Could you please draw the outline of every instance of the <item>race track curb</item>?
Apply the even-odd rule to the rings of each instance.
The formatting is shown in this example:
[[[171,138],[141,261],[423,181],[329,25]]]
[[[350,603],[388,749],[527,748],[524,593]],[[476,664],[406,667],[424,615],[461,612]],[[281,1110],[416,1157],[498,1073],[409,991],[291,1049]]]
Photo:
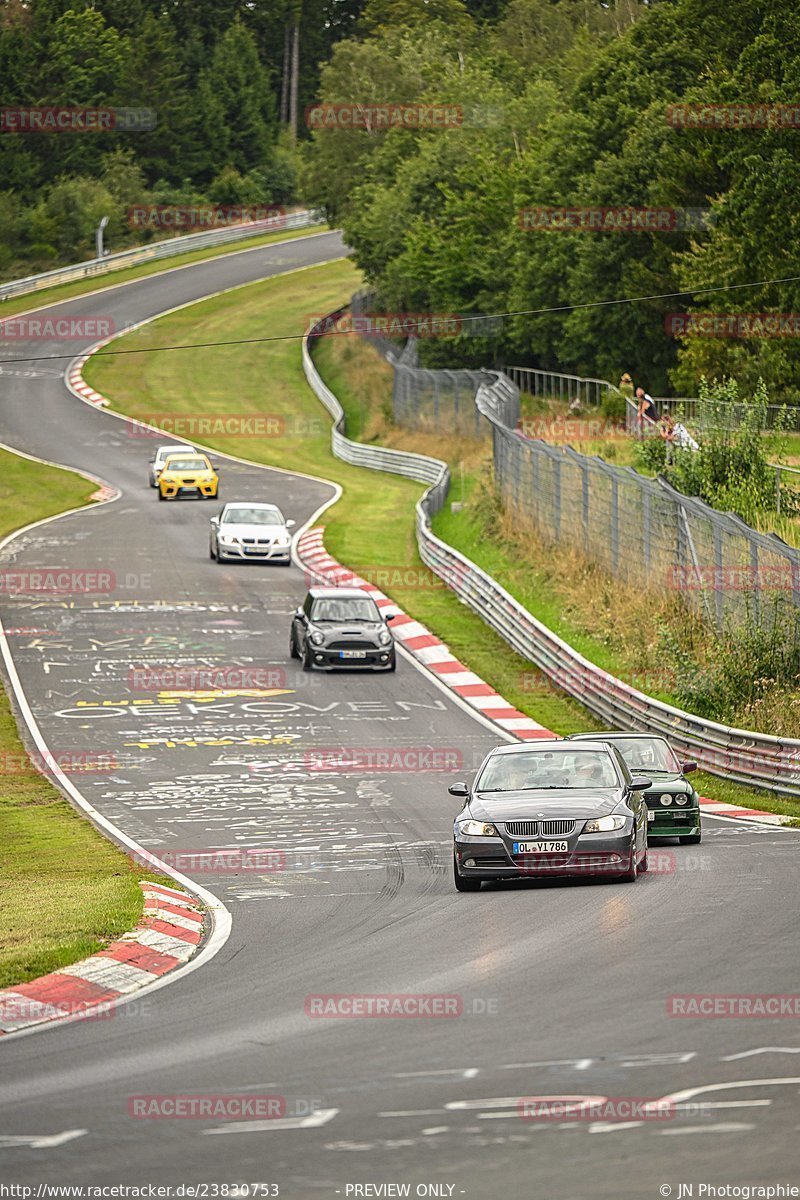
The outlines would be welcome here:
[[[0,991],[0,1037],[65,1018],[80,1019],[102,1019],[113,1016],[117,1001],[134,993],[189,961],[197,951],[203,936],[204,912],[201,903],[183,891],[143,880],[140,885],[145,897],[144,918],[136,928],[90,957],[30,982]]]

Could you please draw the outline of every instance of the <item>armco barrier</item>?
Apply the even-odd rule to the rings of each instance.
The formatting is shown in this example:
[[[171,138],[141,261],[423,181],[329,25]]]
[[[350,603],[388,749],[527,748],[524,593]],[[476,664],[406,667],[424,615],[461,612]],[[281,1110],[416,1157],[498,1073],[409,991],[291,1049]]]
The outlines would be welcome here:
[[[679,754],[692,759],[717,776],[791,796],[800,796],[800,741],[728,727],[694,715],[648,696],[590,663],[544,625],[481,568],[437,537],[430,528],[430,517],[443,507],[449,486],[449,472],[445,463],[417,454],[358,444],[344,436],[344,414],[340,403],[321,378],[313,362],[309,344],[318,325],[314,325],[303,342],[303,366],[308,383],[333,417],[332,449],[335,456],[353,464],[404,475],[431,484],[416,506],[416,528],[420,559],[446,582],[458,578],[457,596],[470,607],[517,652],[544,672],[556,685],[574,697],[611,728],[633,728],[666,736]],[[506,380],[498,376],[497,385],[481,388],[475,403],[488,420],[496,419],[508,401]]]
[[[270,219],[177,237],[130,248],[104,257],[38,274],[0,285],[0,302],[21,295],[31,293],[79,279],[101,275],[123,268],[262,235],[269,232],[304,228],[324,221],[324,216],[312,210],[303,210],[284,214],[279,224]]]

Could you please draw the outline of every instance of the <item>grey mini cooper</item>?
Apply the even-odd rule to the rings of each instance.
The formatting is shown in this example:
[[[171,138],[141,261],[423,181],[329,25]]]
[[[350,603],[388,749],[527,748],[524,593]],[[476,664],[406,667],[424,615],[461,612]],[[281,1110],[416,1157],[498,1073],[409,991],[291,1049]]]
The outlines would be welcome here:
[[[303,670],[322,669],[367,669],[391,672],[396,669],[395,642],[387,623],[393,619],[393,614],[383,614],[368,591],[357,588],[333,587],[313,587],[309,591],[302,606],[295,611],[291,625],[289,650],[292,657],[302,659]]]

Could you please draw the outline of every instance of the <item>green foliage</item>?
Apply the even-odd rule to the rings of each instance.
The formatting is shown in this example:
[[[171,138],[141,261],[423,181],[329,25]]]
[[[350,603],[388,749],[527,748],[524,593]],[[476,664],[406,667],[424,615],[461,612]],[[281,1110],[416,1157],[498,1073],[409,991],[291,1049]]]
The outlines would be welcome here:
[[[636,457],[639,465],[650,471],[661,474],[665,473],[666,463],[666,441],[659,436],[649,436],[636,444]]]
[[[665,626],[659,632],[666,662],[674,673],[679,703],[689,711],[723,722],[732,721],[744,710],[754,706],[780,689],[795,692],[800,686],[800,611],[785,596],[762,597],[759,607],[751,596],[747,602],[743,619],[737,623],[731,620],[701,662],[674,631]]]
[[[775,471],[769,464],[780,444],[780,429],[770,435],[766,435],[768,397],[764,383],[760,379],[751,397],[741,397],[738,382],[730,379],[710,382],[702,379],[699,400],[703,432],[699,435],[700,449],[696,451],[674,447],[673,462],[665,469],[668,480],[683,493],[699,497],[717,509],[733,512],[752,525],[763,512],[775,509],[776,499]],[[735,418],[731,419],[731,405],[736,405]]]
[[[600,407],[602,415],[609,421],[621,422],[625,421],[627,409],[626,402],[626,396],[621,391],[608,389],[604,395]]]

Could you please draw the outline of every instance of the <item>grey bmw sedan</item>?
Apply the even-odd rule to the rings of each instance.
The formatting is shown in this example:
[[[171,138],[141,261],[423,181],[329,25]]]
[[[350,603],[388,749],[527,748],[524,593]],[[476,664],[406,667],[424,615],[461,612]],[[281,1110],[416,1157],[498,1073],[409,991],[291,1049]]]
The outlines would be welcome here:
[[[649,779],[631,774],[617,748],[600,740],[567,743],[562,740],[545,740],[497,747],[491,751],[481,766],[472,785],[461,782],[450,785],[449,794],[463,798],[464,806],[454,821],[454,883],[457,891],[478,891],[484,881],[530,877],[600,875],[631,882],[647,869],[647,808],[642,794],[652,785]]]

